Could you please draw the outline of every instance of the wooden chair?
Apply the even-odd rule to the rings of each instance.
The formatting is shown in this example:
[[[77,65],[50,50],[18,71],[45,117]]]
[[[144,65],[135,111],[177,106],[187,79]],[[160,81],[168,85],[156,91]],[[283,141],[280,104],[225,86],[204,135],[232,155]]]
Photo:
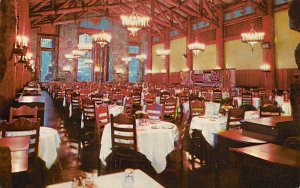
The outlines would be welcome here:
[[[83,128],[82,128],[80,133],[82,146],[85,147],[93,143],[94,139],[95,121],[95,107],[93,101],[89,99],[84,99],[83,102],[82,106],[83,122]]]
[[[8,132],[13,131],[17,133],[15,134],[20,134],[28,136],[30,136],[29,153],[28,152],[29,158],[30,159],[34,159],[37,157],[38,153],[39,140],[40,126],[40,119],[37,119],[37,121],[32,121],[28,119],[24,118],[20,118],[15,121],[11,123],[9,123],[5,125],[0,125],[5,127],[2,131],[2,137],[4,137],[8,136],[7,133]]]
[[[213,92],[213,102],[221,103],[222,99],[222,90],[220,89],[214,89]]]
[[[135,168],[146,163],[147,160],[145,156],[140,154],[137,149],[137,140],[136,123],[135,118],[128,117],[124,114],[120,114],[116,116],[111,115],[111,134],[112,152],[109,161],[108,165],[108,169],[115,168],[123,167],[128,165]]]
[[[168,97],[170,98],[165,99],[163,106],[164,110],[164,120],[174,122],[176,121],[176,116],[177,102],[176,98],[172,97]]]
[[[203,100],[191,100],[190,102],[189,100],[190,114],[190,118],[194,117],[195,116],[199,116],[204,114],[205,110],[205,106]]]
[[[169,97],[170,97],[170,92],[166,91],[164,91],[160,93],[160,103],[163,104],[164,104],[164,100]]]
[[[280,108],[277,107],[273,105],[269,105],[262,107],[261,105],[260,110],[260,115],[261,119],[263,117],[265,117],[280,116],[281,115],[281,111]]]
[[[132,116],[133,102],[133,98],[129,97],[128,99],[128,96],[125,100],[124,109],[124,114],[126,114],[128,116]]]
[[[7,188],[11,188],[12,186],[12,176],[11,171],[12,167],[11,162],[11,153],[10,148],[6,147],[0,147],[0,182],[0,187]]]
[[[187,92],[182,92],[179,96],[180,104],[182,104],[189,101],[189,93]]]
[[[111,97],[111,102],[112,104],[121,105],[123,104],[123,96],[120,94],[113,94]]]
[[[181,172],[183,171],[183,156],[184,150],[183,152],[184,146],[183,141],[184,141],[188,125],[188,118],[186,113],[184,113],[183,112],[180,126],[178,128],[179,134],[178,139],[175,146],[175,150],[169,155],[169,159],[168,161],[166,170],[169,171],[173,172],[175,171],[177,177],[179,177]]]
[[[238,107],[238,108],[233,109],[228,111],[228,115],[227,119],[226,130],[232,129],[236,129],[240,128],[240,123],[241,125],[240,121],[244,119],[244,117],[245,111],[241,108]]]
[[[154,103],[152,104],[147,104],[145,110],[147,113],[148,118],[151,119],[155,119],[159,120],[157,119],[163,120],[164,118],[163,108],[160,104]]]
[[[103,94],[99,93],[95,93],[97,94],[92,94],[91,97],[92,102],[93,101],[95,105],[98,105],[103,103],[102,98],[103,98]]]
[[[134,112],[141,109],[141,92],[135,91],[137,92],[133,92],[131,96],[133,99],[133,113],[136,113]]]
[[[15,120],[21,117],[29,118],[34,121],[37,121],[37,116],[38,108],[37,106],[33,108],[30,107],[25,105],[20,106],[22,107],[16,108],[11,107],[10,110],[9,123],[11,123]]]
[[[144,97],[144,105],[155,103],[156,99],[156,95],[154,94],[148,93],[150,94],[146,94]]]
[[[242,94],[242,105],[252,105],[252,92],[250,91],[244,90]]]
[[[0,159],[1,163],[0,164],[0,187],[12,188],[12,183],[11,166],[11,156],[9,147],[0,147]]]
[[[37,172],[38,158],[39,139],[40,135],[40,118],[36,121],[32,121],[28,119],[24,118],[20,118],[15,121],[11,123],[5,123],[0,126],[4,126],[4,128],[2,128],[2,137],[11,136],[8,134],[12,134],[8,132],[13,132],[18,136],[22,135],[23,136],[29,136],[30,138],[29,146],[28,151],[28,170],[27,172],[30,178],[30,183],[35,186],[33,187],[37,187],[38,182],[35,180],[39,179],[38,176],[41,175]]]
[[[75,119],[80,119],[81,117],[81,101],[80,94],[74,93],[71,96],[72,113],[72,117],[70,118]]]

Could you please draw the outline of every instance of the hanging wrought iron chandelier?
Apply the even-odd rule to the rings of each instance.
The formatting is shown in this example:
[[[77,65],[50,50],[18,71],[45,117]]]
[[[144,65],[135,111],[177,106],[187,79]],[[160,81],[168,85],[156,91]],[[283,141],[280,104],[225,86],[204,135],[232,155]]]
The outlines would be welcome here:
[[[241,34],[242,38],[242,42],[244,42],[250,44],[252,51],[253,51],[255,44],[262,42],[263,42],[265,34],[264,32],[257,32],[254,30],[254,26],[252,22],[250,32],[244,33]]]
[[[112,41],[111,40],[112,36],[108,33],[107,33],[102,30],[102,32],[97,34],[92,35],[93,40],[101,46],[101,48],[103,48],[108,44]]]
[[[188,49],[192,51],[196,56],[201,52],[204,51],[205,47],[205,45],[206,44],[202,43],[199,42],[197,37],[196,36],[196,41],[188,45]]]

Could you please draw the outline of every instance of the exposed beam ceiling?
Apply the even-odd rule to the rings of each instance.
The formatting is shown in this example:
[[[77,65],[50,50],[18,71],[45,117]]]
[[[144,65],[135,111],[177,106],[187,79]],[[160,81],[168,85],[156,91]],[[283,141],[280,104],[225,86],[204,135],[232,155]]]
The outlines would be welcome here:
[[[86,19],[87,14],[89,18],[98,17],[106,17],[113,20],[120,21],[120,14],[130,14],[134,7],[135,7],[136,12],[150,16],[152,19],[153,24],[152,31],[157,35],[162,36],[163,30],[176,30],[181,33],[186,33],[187,29],[186,27],[188,18],[195,21],[203,20],[217,26],[218,22],[218,18],[216,15],[216,8],[221,5],[224,6],[238,3],[245,0],[29,0],[30,6],[30,14],[31,26],[34,27],[44,24],[50,24],[57,25],[77,22]],[[262,13],[265,11],[265,0],[250,0],[254,7]],[[153,12],[151,15],[151,10],[153,7]],[[151,29],[147,28],[145,30],[149,31]]]

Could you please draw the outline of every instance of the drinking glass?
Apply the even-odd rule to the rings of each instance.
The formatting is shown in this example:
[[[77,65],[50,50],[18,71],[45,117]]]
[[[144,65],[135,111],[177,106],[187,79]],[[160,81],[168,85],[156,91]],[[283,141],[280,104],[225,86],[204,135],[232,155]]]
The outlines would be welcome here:
[[[130,169],[125,169],[125,175],[124,184],[123,188],[132,188],[134,183],[134,178],[133,174],[134,170],[129,168]]]

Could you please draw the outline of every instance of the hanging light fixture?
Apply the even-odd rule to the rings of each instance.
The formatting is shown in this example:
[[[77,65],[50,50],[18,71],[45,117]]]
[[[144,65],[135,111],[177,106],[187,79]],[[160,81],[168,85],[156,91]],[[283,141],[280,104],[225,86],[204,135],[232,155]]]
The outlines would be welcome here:
[[[130,57],[123,57],[122,59],[123,63],[124,61],[127,65],[129,61],[130,62],[132,58]]]
[[[122,25],[128,29],[131,33],[132,36],[135,36],[140,29],[149,25],[150,17],[146,16],[147,15],[138,14],[135,10],[135,4],[132,13],[129,15],[121,15],[121,17]]]
[[[74,50],[73,49],[72,54],[75,59],[78,58],[83,57],[85,54],[85,52],[80,50]]]
[[[105,45],[106,45],[110,43],[112,36],[108,33],[107,33],[102,30],[102,32],[97,34],[92,35],[93,40],[101,46],[102,49]]]
[[[164,61],[166,57],[166,56],[170,54],[170,50],[168,49],[157,49],[156,52],[158,56],[160,56]]]
[[[196,36],[196,41],[188,45],[188,49],[192,51],[196,56],[201,52],[204,51],[205,47],[205,45],[206,44],[202,43],[199,42],[197,37]]]
[[[80,43],[77,45],[78,49],[78,50],[82,51],[87,52],[91,51],[93,47],[92,43],[88,43],[86,39],[86,41],[82,43]]]
[[[242,42],[244,42],[250,44],[252,51],[253,51],[255,44],[258,43],[263,42],[265,34],[264,32],[256,32],[254,29],[254,25],[252,22],[250,32],[244,33],[241,34],[242,38]]]
[[[145,54],[138,54],[137,56],[136,54],[136,59],[140,60],[142,63],[147,57],[147,55]]]

